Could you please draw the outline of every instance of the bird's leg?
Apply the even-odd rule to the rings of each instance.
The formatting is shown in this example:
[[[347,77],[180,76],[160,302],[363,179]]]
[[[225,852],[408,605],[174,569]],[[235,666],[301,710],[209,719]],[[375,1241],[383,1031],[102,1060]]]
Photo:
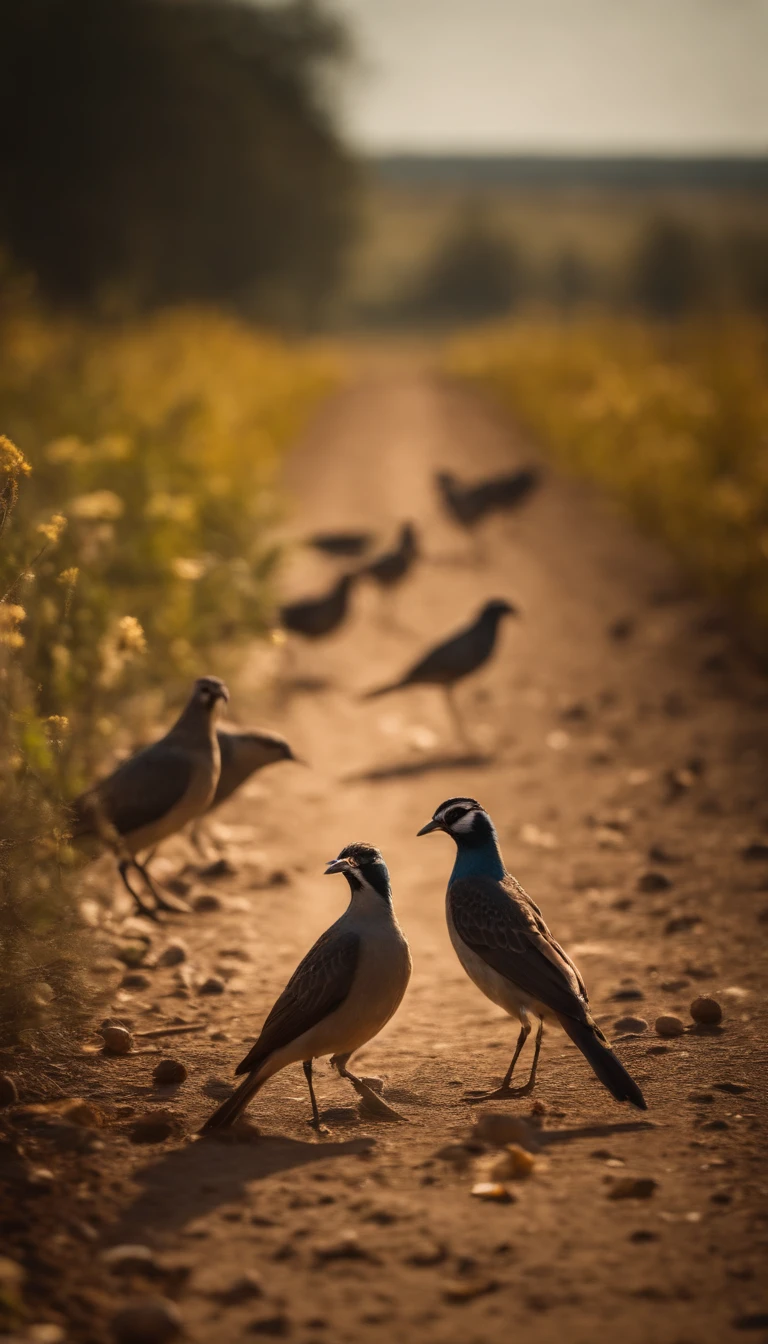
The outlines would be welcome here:
[[[329,1133],[326,1127],[322,1125],[321,1121],[313,1084],[313,1073],[312,1058],[303,1062],[303,1069],[308,1084],[312,1109],[312,1119],[310,1123],[315,1130],[319,1133]]]
[[[454,687],[449,684],[444,684],[443,689],[445,694],[446,702],[450,718],[456,730],[458,736],[467,749],[471,751],[475,749],[473,744],[467,733],[465,725],[459,712],[455,697]]]
[[[346,1064],[351,1055],[347,1053],[342,1055],[333,1055],[330,1060],[331,1066],[336,1068],[340,1076],[350,1082],[358,1095],[364,1103],[366,1110],[373,1115],[383,1119],[400,1119],[404,1118],[384,1101],[370,1085],[349,1071]]]
[[[172,913],[190,913],[190,909],[184,902],[177,899],[173,902],[169,902],[162,894],[149,873],[146,864],[141,864],[134,857],[133,866],[138,871],[156,903],[157,908]]]
[[[153,907],[145,906],[137,892],[128,880],[128,872],[131,868],[135,868],[139,871],[138,866],[133,859],[126,857],[118,862],[118,871],[125,887],[133,899],[141,915],[151,919],[157,922],[157,910]]]
[[[518,1059],[531,1030],[531,1026],[526,1016],[522,1021],[521,1029],[511,1062],[500,1088],[488,1092],[472,1091],[464,1094],[464,1099],[474,1104],[481,1101],[523,1095],[532,1089],[541,1041],[542,1027],[540,1023],[537,1039],[532,1076],[524,1087],[516,1089],[510,1087],[511,1079]]]

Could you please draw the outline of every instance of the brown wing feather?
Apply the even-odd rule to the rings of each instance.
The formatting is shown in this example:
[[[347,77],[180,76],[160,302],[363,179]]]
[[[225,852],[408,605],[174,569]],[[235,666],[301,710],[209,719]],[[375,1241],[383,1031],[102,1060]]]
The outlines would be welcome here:
[[[590,1021],[586,991],[582,977],[568,956],[552,937],[538,908],[510,875],[501,882],[481,878],[455,880],[448,890],[452,918],[459,937],[491,967],[532,998],[550,1009],[583,1022]]]
[[[327,1017],[344,1001],[351,988],[358,962],[360,942],[359,935],[351,931],[339,933],[331,929],[321,936],[301,962],[267,1017],[258,1040],[236,1070],[236,1074],[252,1072],[271,1054],[287,1045]]]

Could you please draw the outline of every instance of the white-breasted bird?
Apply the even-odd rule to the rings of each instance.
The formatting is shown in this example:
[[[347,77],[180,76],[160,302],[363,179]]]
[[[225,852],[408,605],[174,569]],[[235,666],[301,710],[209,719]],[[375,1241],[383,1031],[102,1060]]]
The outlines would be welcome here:
[[[318,940],[303,959],[268,1015],[256,1043],[234,1072],[247,1075],[242,1083],[205,1123],[203,1133],[230,1127],[269,1078],[290,1064],[302,1062],[309,1088],[314,1128],[322,1128],[312,1080],[312,1059],[330,1054],[332,1065],[359,1090],[364,1084],[346,1068],[351,1055],[378,1034],[399,1007],[411,975],[411,952],[394,913],[389,873],[380,851],[365,842],[347,845],[326,868],[326,874],[342,873],[348,881],[352,898],[345,912]]]
[[[539,908],[505,867],[495,830],[488,814],[475,799],[456,797],[443,802],[418,835],[443,830],[456,841],[457,855],[447,888],[446,911],[450,939],[466,973],[488,998],[521,1022],[521,1029],[514,1055],[501,1087],[493,1091],[467,1094],[466,1100],[474,1101],[527,1095],[534,1087],[545,1018],[555,1018],[587,1060],[598,1078],[618,1102],[628,1101],[640,1109],[646,1109],[643,1093],[611,1050],[591,1014],[585,984],[576,966],[551,935]],[[529,1013],[540,1018],[531,1072],[527,1084],[514,1090],[510,1085],[515,1065],[531,1030]]]
[[[98,782],[73,801],[72,839],[78,842],[94,836],[115,854],[123,882],[142,914],[155,917],[156,909],[145,905],[127,877],[132,868],[138,872],[153,896],[157,907],[170,910],[185,908],[172,905],[162,896],[138,857],[206,812],[214,797],[220,774],[220,752],[216,732],[216,719],[221,704],[230,698],[225,684],[218,677],[204,676],[195,681],[193,692],[179,718],[164,737],[130,757],[105,779]]]

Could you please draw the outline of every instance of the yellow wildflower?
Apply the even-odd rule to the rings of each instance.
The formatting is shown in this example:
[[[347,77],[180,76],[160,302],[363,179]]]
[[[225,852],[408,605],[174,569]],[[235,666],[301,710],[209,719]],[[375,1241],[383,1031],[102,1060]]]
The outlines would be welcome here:
[[[9,477],[17,477],[21,475],[29,475],[31,471],[31,466],[22,453],[6,435],[0,435],[0,470]]]
[[[205,563],[201,560],[189,557],[176,557],[171,562],[171,570],[176,577],[183,580],[194,582],[200,579],[203,575],[205,571]]]
[[[77,497],[71,501],[69,508],[71,515],[78,519],[91,521],[102,520],[114,520],[121,517],[124,511],[124,504],[121,498],[113,491],[105,489],[96,491]]]
[[[79,567],[73,566],[60,572],[56,581],[64,586],[69,587],[74,587],[77,582],[79,575]]]
[[[127,615],[122,617],[118,623],[118,647],[120,651],[128,654],[141,655],[145,653],[147,648],[145,633],[139,621],[133,616]]]
[[[61,514],[54,514],[47,523],[41,523],[37,525],[37,531],[49,544],[56,544],[60,538],[67,525],[67,519]]]

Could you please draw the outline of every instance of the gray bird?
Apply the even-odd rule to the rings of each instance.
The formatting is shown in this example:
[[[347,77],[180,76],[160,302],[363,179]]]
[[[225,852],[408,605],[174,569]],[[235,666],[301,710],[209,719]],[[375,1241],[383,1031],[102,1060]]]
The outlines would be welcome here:
[[[206,817],[221,805],[256,772],[270,765],[282,761],[292,761],[302,765],[306,763],[296,756],[286,739],[276,732],[257,729],[240,731],[218,728],[217,733],[221,766],[219,778],[215,793],[205,813]],[[192,841],[198,850],[202,850],[201,827],[204,821],[202,816],[194,822],[190,832]]]
[[[346,616],[351,589],[357,577],[357,573],[351,572],[343,575],[335,582],[329,591],[316,598],[304,599],[281,606],[279,614],[280,623],[287,631],[298,634],[308,639],[318,639],[333,633],[342,623]]]
[[[126,760],[110,775],[79,796],[72,805],[74,817],[72,836],[75,841],[94,836],[115,853],[121,878],[142,914],[155,918],[157,908],[146,906],[128,879],[128,872],[136,869],[155,899],[156,907],[169,910],[178,909],[166,901],[137,857],[203,814],[214,798],[220,774],[220,751],[216,733],[216,719],[221,704],[230,698],[226,686],[218,677],[199,677],[184,711],[165,736]]]
[[[526,1095],[534,1088],[545,1017],[556,1019],[587,1060],[600,1081],[618,1102],[628,1101],[641,1110],[647,1107],[641,1091],[611,1050],[590,1012],[586,987],[578,969],[550,933],[539,908],[505,867],[495,830],[488,814],[473,798],[451,798],[442,804],[417,835],[443,830],[456,841],[457,855],[447,888],[446,911],[450,938],[464,970],[487,998],[521,1021],[521,1029],[511,1063],[501,1086],[496,1091],[468,1093],[466,1100],[475,1101]],[[530,1013],[540,1018],[529,1082],[514,1090],[510,1085],[515,1065],[531,1030]]]
[[[234,1072],[247,1075],[242,1083],[203,1125],[204,1133],[231,1126],[268,1079],[291,1063],[302,1062],[310,1093],[313,1127],[322,1128],[312,1080],[312,1059],[330,1054],[339,1074],[365,1093],[365,1083],[346,1069],[350,1056],[379,1033],[401,1004],[412,971],[409,948],[394,914],[389,874],[380,852],[369,844],[357,843],[346,846],[326,868],[326,874],[344,873],[352,895],[346,912],[319,938],[298,967],[268,1015],[256,1043]]]
[[[470,529],[491,513],[508,511],[519,506],[540,484],[541,474],[536,468],[524,467],[511,472],[488,478],[470,485],[463,485],[453,473],[446,471],[436,473],[435,480],[442,502],[453,520],[465,528]]]
[[[408,573],[418,558],[417,531],[412,523],[406,522],[401,526],[396,544],[393,548],[376,557],[365,565],[360,572],[373,579],[383,588],[395,587]]]
[[[367,692],[363,698],[372,699],[414,685],[434,685],[442,687],[445,694],[449,712],[461,737],[467,737],[452,692],[457,683],[483,666],[493,653],[501,620],[507,615],[519,615],[518,610],[507,599],[493,599],[485,604],[472,623],[435,647],[414,665],[400,679]]]
[[[326,555],[345,558],[361,556],[372,545],[374,538],[371,532],[339,531],[340,532],[317,533],[308,538],[306,544]]]

